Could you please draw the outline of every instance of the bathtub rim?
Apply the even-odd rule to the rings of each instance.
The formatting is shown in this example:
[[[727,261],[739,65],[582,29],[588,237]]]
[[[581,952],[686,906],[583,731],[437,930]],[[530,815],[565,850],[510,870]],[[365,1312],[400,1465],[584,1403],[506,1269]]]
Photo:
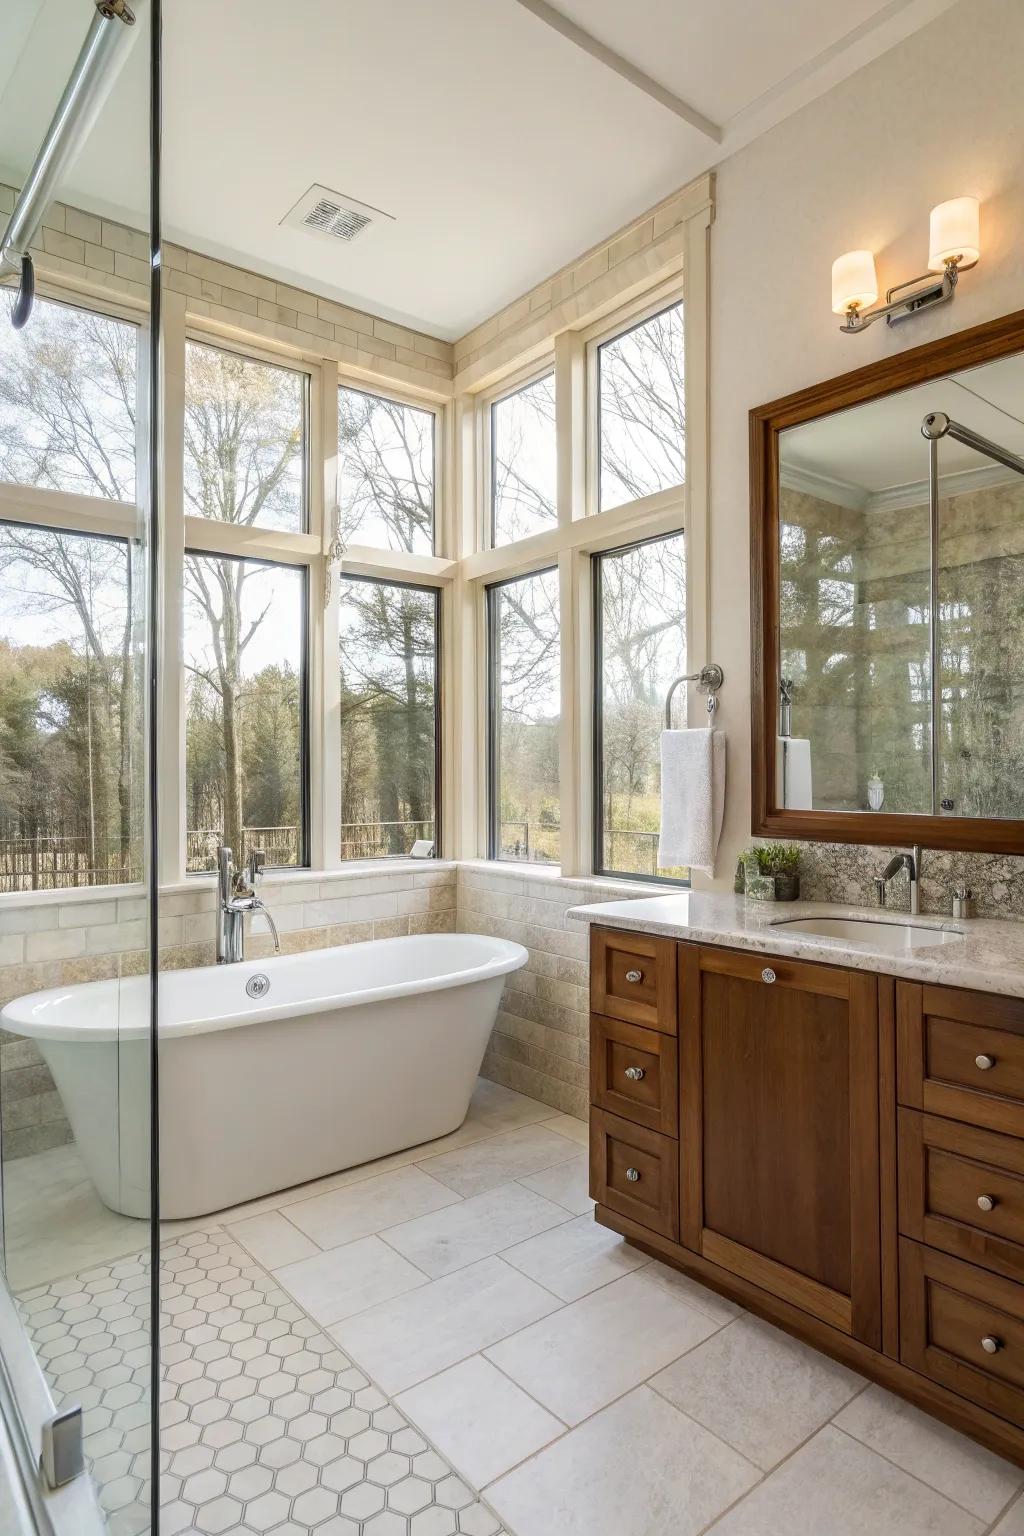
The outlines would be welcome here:
[[[358,1007],[487,981],[525,967],[530,952],[520,943],[485,934],[446,934],[404,935],[251,960],[229,966],[192,967],[160,973],[183,981],[229,970],[239,974],[239,990],[247,1006],[213,1017],[160,1018],[159,1042]],[[491,950],[490,958],[480,963],[427,976],[349,991],[262,1004],[245,996],[244,985],[250,976],[294,969],[314,957],[349,956],[358,951],[393,949],[426,940],[440,941],[440,948],[456,946],[445,941],[468,941]],[[140,1004],[148,1000],[148,977],[141,976],[80,982],[27,993],[6,1003],[0,1011],[0,1027],[24,1038],[53,1043],[104,1044],[148,1040],[150,1021],[106,1023],[101,1013],[87,1022],[62,1022],[63,1005],[90,995],[98,1002],[101,995],[115,1001],[138,992]]]

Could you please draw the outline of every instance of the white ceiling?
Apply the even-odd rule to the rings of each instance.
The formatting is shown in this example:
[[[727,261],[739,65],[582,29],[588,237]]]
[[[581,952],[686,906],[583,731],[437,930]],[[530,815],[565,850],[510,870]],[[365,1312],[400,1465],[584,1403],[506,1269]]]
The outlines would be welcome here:
[[[448,337],[456,337],[587,248],[943,11],[953,0],[629,0],[555,0],[561,15],[719,126],[720,135],[707,135],[552,28],[517,0],[312,0],[283,9],[277,0],[176,0],[164,6],[164,233],[198,249]],[[46,127],[92,13],[92,0],[4,0],[0,56],[0,170],[23,176]],[[95,131],[68,178],[67,199],[141,224],[146,203],[146,47],[140,34]],[[394,215],[349,246],[280,225],[280,220],[314,181]]]

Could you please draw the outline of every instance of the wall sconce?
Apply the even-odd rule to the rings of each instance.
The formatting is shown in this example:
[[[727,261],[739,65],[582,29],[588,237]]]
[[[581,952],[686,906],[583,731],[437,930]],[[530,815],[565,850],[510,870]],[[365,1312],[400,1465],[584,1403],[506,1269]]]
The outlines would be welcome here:
[[[979,201],[973,196],[962,196],[937,205],[930,213],[928,271],[921,276],[890,288],[886,294],[886,302],[875,309],[867,307],[877,302],[878,290],[873,253],[867,250],[851,251],[838,258],[832,265],[832,311],[847,318],[840,330],[848,334],[858,333],[883,316],[891,327],[925,310],[952,299],[960,272],[973,267],[979,259]],[[938,281],[931,277],[932,273],[942,273]]]

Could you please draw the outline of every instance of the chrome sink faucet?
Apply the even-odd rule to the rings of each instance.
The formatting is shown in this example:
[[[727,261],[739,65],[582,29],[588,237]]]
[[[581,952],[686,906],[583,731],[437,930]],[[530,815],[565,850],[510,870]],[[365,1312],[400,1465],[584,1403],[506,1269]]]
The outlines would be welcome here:
[[[921,852],[920,847],[915,845],[913,851],[894,855],[880,876],[876,877],[874,881],[878,907],[886,907],[887,884],[896,875],[905,869],[909,878],[911,915],[919,915],[920,909],[919,884]]]
[[[264,871],[265,855],[260,850],[253,850],[241,871],[234,868],[232,849],[221,844],[218,848],[218,893],[216,958],[218,963],[235,963],[244,961],[244,920],[247,913],[261,913],[269,925],[276,953],[280,954],[279,936],[272,916],[255,890]]]

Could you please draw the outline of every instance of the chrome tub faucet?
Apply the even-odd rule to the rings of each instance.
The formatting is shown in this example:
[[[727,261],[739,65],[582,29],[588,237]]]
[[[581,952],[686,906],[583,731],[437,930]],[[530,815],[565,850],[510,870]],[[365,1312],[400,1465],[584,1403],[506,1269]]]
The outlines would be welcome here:
[[[235,963],[244,961],[245,928],[244,923],[246,914],[261,913],[268,923],[277,955],[281,948],[277,929],[271,914],[257,893],[257,885],[264,872],[265,856],[261,850],[252,850],[243,868],[235,869],[231,847],[220,845],[217,852],[218,886],[216,945],[217,963]]]
[[[920,904],[919,887],[921,850],[916,845],[911,853],[906,852],[894,855],[880,876],[874,879],[878,907],[885,907],[888,883],[901,871],[906,870],[909,878],[910,900],[910,913],[915,916],[920,914]]]

